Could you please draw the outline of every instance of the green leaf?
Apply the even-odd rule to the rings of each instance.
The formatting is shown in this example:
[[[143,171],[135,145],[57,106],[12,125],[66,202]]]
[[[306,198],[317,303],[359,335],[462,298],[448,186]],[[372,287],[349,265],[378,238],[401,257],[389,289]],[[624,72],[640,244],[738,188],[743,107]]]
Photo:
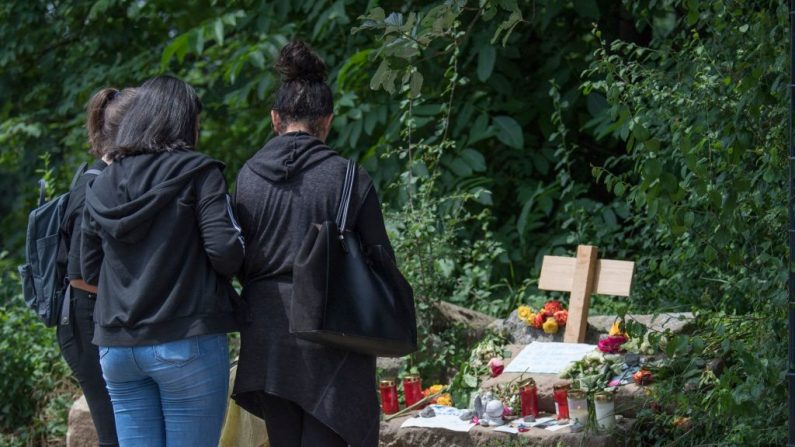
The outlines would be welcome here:
[[[522,129],[515,119],[508,116],[503,115],[494,117],[494,123],[498,130],[497,136],[500,141],[508,146],[520,149],[524,148],[524,138]]]
[[[463,378],[465,384],[470,388],[477,388],[478,384],[478,378],[473,375],[469,374],[465,374]]]
[[[219,45],[223,45],[224,41],[224,27],[223,23],[221,19],[217,19],[214,24],[214,29],[215,39]]]
[[[482,172],[486,170],[486,164],[485,159],[481,153],[471,148],[466,148],[461,153],[461,158],[467,162],[471,169],[475,172]]]
[[[175,54],[181,61],[187,53],[189,44],[189,36],[186,34],[182,34],[178,36],[165,48],[161,57],[161,69],[164,71]]]
[[[420,96],[423,82],[423,76],[420,72],[415,70],[415,71],[411,73],[410,84],[410,94],[412,98],[416,98]]]
[[[478,55],[477,72],[478,79],[483,82],[489,79],[493,71],[496,58],[496,50],[494,46],[487,44],[480,48]]]

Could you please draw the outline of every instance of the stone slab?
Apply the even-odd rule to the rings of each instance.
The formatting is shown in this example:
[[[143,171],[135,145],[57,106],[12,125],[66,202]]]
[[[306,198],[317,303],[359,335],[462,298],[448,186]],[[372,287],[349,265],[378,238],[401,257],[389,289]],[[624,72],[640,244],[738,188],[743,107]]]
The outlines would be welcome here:
[[[67,447],[95,447],[99,445],[98,439],[91,415],[85,397],[82,396],[71,406],[68,417],[68,427],[66,439],[66,443]]]
[[[610,447],[616,445],[615,438],[608,434],[586,433],[571,433],[567,427],[555,432],[538,428],[533,428],[524,433],[514,434],[495,432],[492,428],[476,426],[468,432],[457,432],[441,429],[413,428],[400,428],[401,424],[414,414],[381,423],[379,447],[492,447],[506,444],[511,441],[520,441],[522,446],[557,447],[569,446],[574,447]],[[617,422],[618,430],[628,430],[634,421],[623,417]]]

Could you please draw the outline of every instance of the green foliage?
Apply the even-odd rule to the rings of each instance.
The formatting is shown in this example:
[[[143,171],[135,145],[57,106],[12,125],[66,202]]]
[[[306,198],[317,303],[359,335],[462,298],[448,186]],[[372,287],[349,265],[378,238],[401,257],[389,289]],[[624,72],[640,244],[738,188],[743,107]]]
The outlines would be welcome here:
[[[2,407],[0,414],[0,432],[4,433],[0,439],[0,443],[11,445],[44,445],[50,440],[62,439],[65,435],[67,412],[74,398],[75,385],[57,347],[54,330],[44,327],[33,314],[24,308],[18,288],[18,279],[10,275],[3,275],[0,291],[4,305],[0,307],[0,372],[0,400]]]
[[[410,364],[428,380],[449,378],[467,367],[469,343],[460,327],[431,335],[430,318],[435,300],[443,299],[503,317],[520,302],[539,299],[535,281],[543,254],[571,254],[578,243],[599,245],[600,256],[636,260],[635,286],[629,302],[596,296],[594,309],[613,312],[700,309],[696,332],[687,338],[665,339],[673,361],[657,370],[659,396],[674,402],[667,411],[644,413],[636,441],[651,445],[783,443],[785,409],[782,377],[785,342],[785,173],[788,16],[785,3],[728,1],[482,0],[379,2],[356,0],[227,3],[203,0],[197,2],[100,0],[92,2],[4,2],[0,7],[0,173],[0,268],[10,272],[21,257],[26,216],[37,195],[36,178],[47,173],[52,195],[64,190],[76,166],[87,158],[82,109],[92,93],[102,87],[135,85],[158,73],[174,73],[196,86],[204,104],[200,150],[225,161],[230,182],[244,162],[270,137],[269,102],[279,80],[269,67],[282,44],[297,36],[310,42],[328,63],[336,110],[330,145],[370,170],[385,206],[390,234],[402,267],[417,292],[423,347]],[[0,276],[2,327],[4,348],[2,402],[23,405],[7,396],[42,382],[41,390],[58,389],[65,374],[51,336],[20,306],[13,274]],[[61,414],[60,399],[34,394],[35,400],[11,413],[22,430],[15,439],[40,439],[46,429],[43,414]],[[710,378],[697,358],[708,363],[714,356],[725,360],[725,373]],[[687,434],[671,426],[672,419],[683,415],[698,421]],[[680,391],[695,377],[699,382],[693,392]]]

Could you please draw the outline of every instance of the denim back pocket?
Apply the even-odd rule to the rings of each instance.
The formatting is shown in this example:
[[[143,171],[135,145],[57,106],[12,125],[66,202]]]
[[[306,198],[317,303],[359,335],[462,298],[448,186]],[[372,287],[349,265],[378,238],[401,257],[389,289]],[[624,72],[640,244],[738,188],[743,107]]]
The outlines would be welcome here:
[[[153,345],[154,355],[157,360],[180,367],[189,363],[199,356],[198,337],[190,337],[185,339]]]

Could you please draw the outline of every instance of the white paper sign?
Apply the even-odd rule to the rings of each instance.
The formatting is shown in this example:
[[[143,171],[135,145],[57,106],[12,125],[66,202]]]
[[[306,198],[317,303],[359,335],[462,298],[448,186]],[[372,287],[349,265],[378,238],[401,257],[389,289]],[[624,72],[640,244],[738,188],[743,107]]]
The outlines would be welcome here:
[[[403,422],[401,428],[417,427],[424,428],[436,428],[449,430],[457,432],[467,432],[476,425],[472,423],[469,420],[463,421],[458,416],[450,415],[436,415],[438,416],[428,418],[418,417],[412,417]]]
[[[553,342],[532,342],[523,349],[507,366],[504,372],[509,373],[539,373],[558,374],[562,372],[570,363],[581,360],[584,356],[593,351],[597,347],[594,345]]]

